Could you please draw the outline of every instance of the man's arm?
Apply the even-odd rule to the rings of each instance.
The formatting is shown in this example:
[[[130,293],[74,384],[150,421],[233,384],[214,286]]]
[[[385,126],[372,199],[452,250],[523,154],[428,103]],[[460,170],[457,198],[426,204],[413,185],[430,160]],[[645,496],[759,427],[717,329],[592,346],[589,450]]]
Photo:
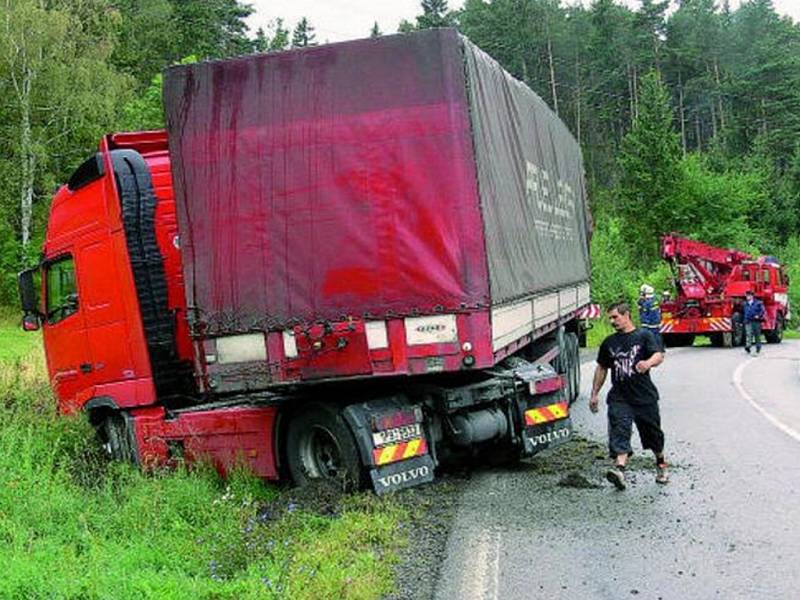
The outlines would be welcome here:
[[[607,375],[607,368],[598,363],[594,374],[592,392],[589,404],[591,411],[595,413],[598,412],[599,402],[599,393],[605,382]]]
[[[652,368],[656,367],[662,363],[664,359],[664,355],[661,351],[656,351],[646,360],[640,361],[636,364],[636,368],[637,372],[641,373],[645,373]]]

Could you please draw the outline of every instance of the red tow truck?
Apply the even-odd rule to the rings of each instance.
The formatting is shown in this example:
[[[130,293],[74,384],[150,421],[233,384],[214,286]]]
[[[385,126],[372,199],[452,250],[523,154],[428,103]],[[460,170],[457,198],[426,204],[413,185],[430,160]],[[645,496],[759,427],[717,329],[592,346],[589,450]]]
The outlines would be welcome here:
[[[589,304],[589,226],[580,147],[542,100],[454,30],[439,30],[177,67],[166,73],[167,131],[109,134],[54,197],[41,263],[19,274],[25,329],[42,329],[49,373],[62,414],[87,413],[111,456],[147,467],[206,458],[224,472],[240,461],[265,478],[291,477],[298,484],[327,479],[386,492],[430,481],[438,465],[468,457],[514,460],[567,441],[572,433],[569,411],[579,389],[578,312]]]
[[[691,345],[699,334],[708,336],[713,345],[729,347],[744,345],[744,328],[742,318],[742,307],[747,291],[752,290],[757,298],[763,301],[767,316],[762,328],[768,343],[780,343],[790,315],[788,292],[789,280],[785,270],[774,257],[755,258],[742,251],[716,247],[674,234],[662,236],[662,257],[671,264],[676,292],[675,298],[661,303],[662,317],[661,332],[667,345],[676,346]]]

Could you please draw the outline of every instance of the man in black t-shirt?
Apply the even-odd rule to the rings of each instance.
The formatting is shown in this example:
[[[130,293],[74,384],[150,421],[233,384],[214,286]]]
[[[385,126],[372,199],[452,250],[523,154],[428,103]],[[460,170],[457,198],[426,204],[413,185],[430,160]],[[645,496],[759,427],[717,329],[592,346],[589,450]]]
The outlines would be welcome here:
[[[633,323],[629,305],[623,301],[608,307],[608,317],[616,332],[604,340],[599,351],[590,402],[590,410],[597,414],[599,407],[599,393],[606,379],[608,370],[612,370],[612,387],[607,396],[609,448],[611,457],[615,459],[615,465],[606,474],[607,479],[622,491],[626,488],[625,468],[632,451],[630,443],[633,423],[637,427],[643,448],[653,450],[656,460],[656,482],[663,484],[668,482],[667,464],[664,455],[664,435],[660,425],[660,417],[658,404],[659,394],[650,377],[649,370],[663,363],[664,355],[652,332],[645,329],[637,329]]]

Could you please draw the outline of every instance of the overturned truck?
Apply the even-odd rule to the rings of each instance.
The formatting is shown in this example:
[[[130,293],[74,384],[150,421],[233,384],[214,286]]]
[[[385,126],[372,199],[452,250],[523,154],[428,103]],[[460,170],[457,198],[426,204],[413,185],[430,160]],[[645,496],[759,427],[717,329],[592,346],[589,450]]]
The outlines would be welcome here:
[[[372,487],[380,493],[432,480],[438,465],[468,457],[495,462],[516,460],[570,439],[569,407],[579,394],[578,311],[589,303],[589,224],[580,148],[567,129],[540,98],[454,30],[443,29],[171,68],[164,81],[168,131],[110,134],[54,198],[42,262],[20,276],[26,329],[42,328],[49,371],[62,413],[87,411],[112,455],[148,466],[206,457],[224,471],[240,460],[266,479],[290,476],[298,484],[321,478]],[[41,290],[32,282],[41,270]]]

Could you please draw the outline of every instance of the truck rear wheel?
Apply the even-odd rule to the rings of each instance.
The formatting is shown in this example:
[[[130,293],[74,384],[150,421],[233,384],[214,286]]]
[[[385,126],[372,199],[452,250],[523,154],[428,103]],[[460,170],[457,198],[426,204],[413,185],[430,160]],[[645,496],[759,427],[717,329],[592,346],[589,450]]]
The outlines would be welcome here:
[[[289,423],[286,436],[286,460],[288,469],[296,485],[303,486],[315,482],[332,482],[344,490],[359,489],[364,485],[363,469],[354,437],[344,420],[338,408],[320,404],[311,404],[295,414]]]
[[[784,321],[782,316],[778,315],[776,319],[775,328],[772,330],[766,331],[764,332],[765,336],[767,342],[776,344],[782,342],[784,327]]]
[[[695,340],[695,334],[680,334],[668,333],[663,335],[663,340],[666,347],[683,347],[692,346]]]
[[[553,362],[553,366],[558,374],[563,375],[565,382],[565,394],[570,405],[576,401],[580,393],[580,351],[578,337],[575,333],[569,332],[564,334],[564,345],[562,353],[559,354]]]
[[[580,368],[580,351],[579,340],[576,334],[569,333],[565,335],[568,360],[567,373],[568,384],[567,391],[567,395],[570,405],[574,403],[578,398],[580,394],[581,373]]]
[[[732,332],[718,332],[716,333],[709,334],[709,338],[712,346],[717,347],[721,347],[730,348],[732,345]]]

